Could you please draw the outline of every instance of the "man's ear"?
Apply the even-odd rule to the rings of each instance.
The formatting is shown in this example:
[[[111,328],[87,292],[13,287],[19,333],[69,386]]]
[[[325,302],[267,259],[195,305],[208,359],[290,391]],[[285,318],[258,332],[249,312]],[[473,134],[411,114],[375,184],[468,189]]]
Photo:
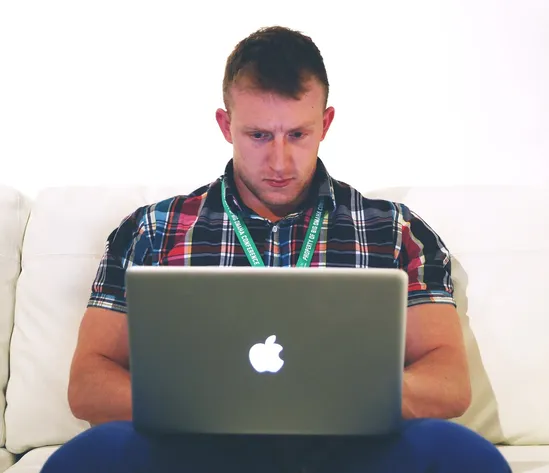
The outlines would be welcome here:
[[[228,112],[220,108],[216,112],[216,120],[219,126],[221,131],[227,142],[233,144],[231,132],[230,127],[230,116]]]
[[[323,118],[323,131],[321,139],[321,142],[325,137],[327,133],[334,118],[335,112],[335,111],[334,107],[329,107],[325,110]]]

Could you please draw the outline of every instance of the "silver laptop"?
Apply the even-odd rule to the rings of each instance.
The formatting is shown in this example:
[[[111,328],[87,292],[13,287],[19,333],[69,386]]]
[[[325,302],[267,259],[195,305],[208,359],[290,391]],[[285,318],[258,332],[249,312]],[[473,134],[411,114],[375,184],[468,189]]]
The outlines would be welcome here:
[[[139,431],[167,433],[314,435],[378,435],[394,432],[401,422],[401,407],[408,277],[404,271],[389,269],[166,267],[132,267],[126,274],[134,424]]]

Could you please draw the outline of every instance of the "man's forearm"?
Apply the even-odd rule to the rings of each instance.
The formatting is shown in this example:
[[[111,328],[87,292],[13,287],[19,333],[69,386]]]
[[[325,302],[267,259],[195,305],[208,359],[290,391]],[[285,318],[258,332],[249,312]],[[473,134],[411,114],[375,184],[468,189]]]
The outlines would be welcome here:
[[[93,425],[101,424],[106,422],[120,420],[131,420],[132,414],[131,380],[129,371],[104,357],[98,356],[90,361],[87,367],[80,367],[79,375],[72,377],[69,386],[69,402],[72,412],[77,418],[88,421]]]
[[[437,418],[448,419],[461,416],[469,406],[471,396],[469,375],[467,367],[451,347],[442,347],[432,351],[419,360],[407,367],[404,372],[402,409],[404,419],[421,418]]]

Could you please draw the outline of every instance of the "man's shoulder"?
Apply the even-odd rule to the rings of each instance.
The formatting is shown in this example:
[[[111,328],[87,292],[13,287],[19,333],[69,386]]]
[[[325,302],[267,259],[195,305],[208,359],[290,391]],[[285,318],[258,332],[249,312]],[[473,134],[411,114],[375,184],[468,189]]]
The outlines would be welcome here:
[[[354,213],[367,217],[382,216],[397,220],[410,218],[411,214],[411,210],[403,203],[379,197],[360,190],[352,185],[344,181],[338,180],[332,177],[331,179],[336,203],[338,207],[344,207],[349,209]]]
[[[122,228],[131,226],[137,234],[147,234],[152,237],[159,227],[168,227],[175,219],[179,220],[183,217],[196,217],[205,204],[207,196],[218,180],[202,185],[191,192],[187,194],[178,194],[148,203],[137,208],[124,217],[116,231]]]
[[[144,212],[151,214],[173,214],[177,212],[181,213],[193,213],[204,203],[212,188],[216,183],[218,181],[214,181],[204,185],[187,194],[178,194],[155,202],[142,207]]]

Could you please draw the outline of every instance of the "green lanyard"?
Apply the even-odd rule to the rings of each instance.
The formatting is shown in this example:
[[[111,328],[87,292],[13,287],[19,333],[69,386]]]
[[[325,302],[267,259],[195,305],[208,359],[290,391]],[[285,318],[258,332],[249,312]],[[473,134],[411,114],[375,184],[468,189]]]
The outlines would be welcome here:
[[[236,234],[241,244],[252,267],[263,267],[265,266],[260,254],[246,226],[240,217],[233,212],[229,207],[226,200],[226,188],[224,180],[222,183],[222,200],[223,206],[230,219]],[[323,217],[324,205],[324,199],[320,199],[315,212],[311,219],[304,242],[296,267],[309,267],[320,235],[320,224]]]

